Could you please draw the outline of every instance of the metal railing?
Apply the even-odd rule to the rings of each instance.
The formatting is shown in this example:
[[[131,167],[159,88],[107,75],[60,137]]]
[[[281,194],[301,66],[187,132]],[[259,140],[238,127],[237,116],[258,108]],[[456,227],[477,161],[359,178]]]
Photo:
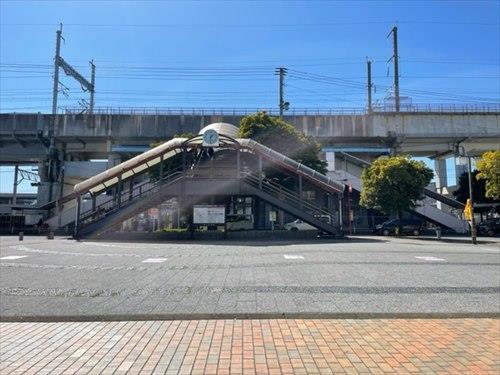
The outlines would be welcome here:
[[[80,214],[79,222],[80,228],[83,228],[98,220],[100,220],[112,213],[120,209],[125,207],[139,199],[153,194],[159,192],[161,188],[168,184],[175,182],[183,177],[183,172],[176,170],[164,177],[155,181],[149,181],[136,185],[132,189],[122,191],[119,197],[114,197]]]
[[[260,111],[264,111],[272,115],[279,115],[279,109],[275,108],[258,107],[238,108],[223,107],[219,108],[199,107],[103,107],[94,107],[94,114],[99,115],[181,115],[204,116],[243,116],[255,113]],[[500,112],[500,103],[490,103],[486,104],[421,104],[405,105],[400,108],[400,113],[496,113]],[[331,108],[293,108],[285,112],[283,116],[308,115],[364,115],[369,113],[365,107],[333,107]],[[393,105],[383,105],[381,106],[375,106],[371,109],[373,113],[396,113],[395,109]],[[75,115],[81,114],[81,107],[64,107],[62,114]]]
[[[283,186],[267,179],[261,179],[256,175],[252,173],[244,174],[244,180],[252,186],[281,200],[319,219],[322,217],[329,217],[329,224],[333,225],[335,220],[333,213],[310,202],[301,198],[298,193]]]

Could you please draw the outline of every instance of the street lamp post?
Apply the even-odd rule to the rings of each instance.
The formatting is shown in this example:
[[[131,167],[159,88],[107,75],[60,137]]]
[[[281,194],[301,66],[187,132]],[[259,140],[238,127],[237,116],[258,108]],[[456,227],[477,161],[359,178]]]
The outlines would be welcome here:
[[[455,153],[459,155],[461,160],[464,156],[467,160],[467,170],[468,178],[469,194],[470,212],[470,216],[471,236],[472,244],[477,244],[477,234],[475,222],[474,211],[473,187],[472,178],[471,156],[465,152],[465,148],[458,143],[456,146],[456,150]],[[460,164],[464,165],[462,162]]]
[[[470,208],[471,222],[471,236],[472,242],[473,244],[477,244],[477,236],[475,223],[474,210],[473,189],[472,179],[471,166],[471,157],[467,155],[467,171],[468,175],[469,195]]]

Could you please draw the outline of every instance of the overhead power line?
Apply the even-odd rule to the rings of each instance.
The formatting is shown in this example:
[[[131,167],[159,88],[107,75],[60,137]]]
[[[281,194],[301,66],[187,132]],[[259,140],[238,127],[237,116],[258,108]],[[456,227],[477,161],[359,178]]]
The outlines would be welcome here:
[[[237,23],[232,24],[216,23],[201,23],[197,24],[193,23],[147,23],[143,24],[135,23],[64,23],[65,27],[83,27],[112,28],[116,27],[123,28],[262,28],[279,28],[302,27],[311,27],[315,28],[322,27],[347,26],[360,25],[390,25],[394,24],[394,20],[379,20],[375,21],[352,21],[340,22],[296,23]],[[494,22],[465,21],[421,20],[404,20],[402,21],[397,21],[397,24],[444,25],[460,25],[483,26],[500,27],[500,23]],[[0,26],[7,27],[54,27],[59,25],[56,23],[4,23]]]

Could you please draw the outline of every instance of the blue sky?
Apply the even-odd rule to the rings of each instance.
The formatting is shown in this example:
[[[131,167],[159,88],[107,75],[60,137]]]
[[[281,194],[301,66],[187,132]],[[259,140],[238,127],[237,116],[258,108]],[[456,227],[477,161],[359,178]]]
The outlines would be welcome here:
[[[401,85],[401,95],[410,97],[414,103],[485,104],[500,101],[500,1],[217,1],[18,1],[0,0],[0,112],[50,112],[55,31],[61,21],[63,25],[62,57],[89,78],[88,60],[93,59],[97,67],[96,90],[96,106],[117,107],[226,107],[276,108],[278,85],[273,71],[278,65],[289,68],[285,91],[292,108],[361,107],[366,106],[366,56],[373,60],[374,101],[382,102],[392,86],[392,65],[387,63],[392,54],[392,41],[386,37],[393,25],[398,24]],[[61,74],[60,108],[79,105],[79,100],[89,98],[73,80]],[[0,191],[9,190],[11,170],[2,168]]]
[[[293,70],[286,80],[286,97],[292,108],[313,107],[361,107],[365,106],[366,57],[373,59],[373,74],[376,87],[375,100],[383,101],[392,84],[392,65],[387,63],[392,53],[391,40],[386,38],[393,24],[398,23],[401,84],[401,92],[418,103],[480,104],[499,101],[500,80],[499,76],[500,42],[499,31],[500,1],[286,1],[222,1],[216,2],[200,1],[165,2],[157,1],[1,1],[0,91],[1,111],[50,111],[52,82],[51,77],[57,25],[62,21],[65,40],[61,55],[88,77],[89,73],[88,60],[93,59],[97,65],[96,106],[199,107],[277,107],[277,77],[273,75],[274,68],[281,65]],[[60,82],[68,87],[67,98],[61,95],[60,107],[77,106],[79,99],[87,97],[73,80],[63,75]]]

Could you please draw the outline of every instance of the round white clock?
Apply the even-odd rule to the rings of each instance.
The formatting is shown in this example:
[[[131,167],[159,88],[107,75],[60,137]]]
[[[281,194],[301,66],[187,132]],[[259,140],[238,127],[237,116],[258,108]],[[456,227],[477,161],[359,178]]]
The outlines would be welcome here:
[[[210,147],[219,146],[219,136],[218,132],[212,129],[209,129],[204,132],[203,137],[203,141],[202,145],[205,146]]]

